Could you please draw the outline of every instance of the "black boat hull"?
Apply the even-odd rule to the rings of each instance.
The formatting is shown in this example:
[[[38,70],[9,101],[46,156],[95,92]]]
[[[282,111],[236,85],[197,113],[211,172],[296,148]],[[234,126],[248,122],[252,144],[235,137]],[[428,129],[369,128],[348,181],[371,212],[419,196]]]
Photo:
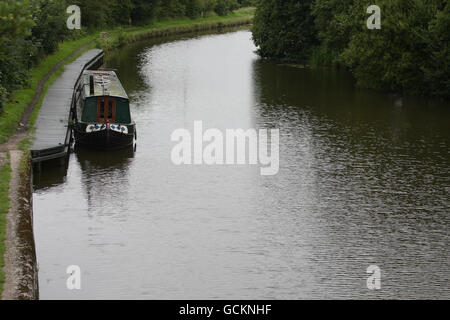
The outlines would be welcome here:
[[[135,124],[127,125],[122,125],[127,127],[127,133],[118,132],[110,129],[109,127],[102,130],[97,131],[87,132],[86,128],[89,124],[77,123],[74,127],[75,144],[79,145],[99,149],[109,150],[125,148],[133,145],[134,140],[136,132]]]

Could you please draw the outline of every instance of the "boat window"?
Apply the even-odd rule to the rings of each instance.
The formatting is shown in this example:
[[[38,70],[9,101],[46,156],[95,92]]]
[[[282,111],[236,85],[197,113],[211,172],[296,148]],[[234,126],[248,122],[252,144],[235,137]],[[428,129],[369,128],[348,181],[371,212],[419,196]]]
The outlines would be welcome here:
[[[114,101],[110,100],[108,102],[108,117],[110,120],[113,116],[113,102]]]
[[[102,99],[100,103],[100,116],[98,117],[103,118],[105,117],[105,101]]]
[[[116,101],[117,105],[115,117],[116,123],[127,124],[131,123],[131,118],[128,100],[124,99],[117,99]]]
[[[85,122],[96,122],[97,120],[97,99],[95,98],[89,98],[87,99],[86,99],[82,108],[82,121]]]

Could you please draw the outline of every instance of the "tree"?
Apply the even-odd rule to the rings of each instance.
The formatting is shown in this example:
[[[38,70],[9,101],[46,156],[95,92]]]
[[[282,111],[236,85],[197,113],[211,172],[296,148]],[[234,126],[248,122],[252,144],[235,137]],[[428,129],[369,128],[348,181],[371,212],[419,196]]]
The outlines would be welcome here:
[[[450,50],[449,46],[450,40],[450,36],[448,30],[450,30],[450,2],[447,2],[446,6],[441,10],[438,11],[435,16],[429,24],[429,49],[430,47],[428,58],[425,64],[422,68],[425,79],[429,86],[428,90],[432,94],[438,96],[450,96]]]
[[[312,49],[317,41],[317,37],[313,19],[310,8],[312,0],[261,0],[256,10],[252,32],[255,44],[259,47],[258,52],[263,57],[270,57],[279,59],[298,60],[305,60],[309,58]]]
[[[24,36],[30,34],[30,29],[33,24],[32,16],[31,11],[31,7],[29,1],[3,0],[0,4],[0,42],[5,38],[11,38]]]
[[[315,64],[337,64],[341,53],[347,46],[350,40],[350,36],[358,25],[358,20],[353,18],[350,13],[354,0],[316,0],[312,3],[311,10],[311,14],[313,15],[319,41],[318,47],[314,49]]]
[[[59,43],[67,36],[68,32],[66,24],[66,6],[63,1],[55,0],[33,0],[31,4],[33,9],[33,17],[34,25],[31,30],[31,40],[39,49],[38,56],[36,58],[46,55],[53,52],[57,49]]]
[[[238,8],[239,6],[238,2],[235,0],[217,0],[216,7],[215,5],[214,11],[219,15],[225,15],[230,12]]]
[[[365,87],[404,92],[421,95],[442,92],[445,85],[445,73],[449,75],[448,62],[448,37],[442,28],[448,27],[448,4],[444,7],[444,1],[436,0],[399,0],[395,1],[381,0],[378,3],[383,13],[381,30],[368,30],[365,24],[365,18],[358,17],[360,10],[352,14],[358,19],[360,26],[352,35],[347,48],[343,51],[342,60],[351,70],[360,86]],[[447,86],[447,95],[449,94]]]
[[[23,53],[30,49],[30,44],[24,39],[31,34],[31,27],[34,25],[31,13],[31,4],[27,1],[23,1],[5,0],[0,3],[0,111],[2,111],[7,98],[8,92],[18,87],[25,82],[27,77],[26,70],[28,59]]]
[[[141,0],[132,0],[133,7],[131,13],[132,22],[133,20],[138,24],[147,22],[152,21],[157,18],[159,12],[161,7],[161,2],[165,2],[158,0],[149,0],[145,1]]]

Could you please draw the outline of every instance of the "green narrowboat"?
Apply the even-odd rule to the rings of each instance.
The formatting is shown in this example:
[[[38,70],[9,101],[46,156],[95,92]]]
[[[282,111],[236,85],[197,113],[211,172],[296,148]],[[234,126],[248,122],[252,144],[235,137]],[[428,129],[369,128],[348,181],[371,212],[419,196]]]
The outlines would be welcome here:
[[[99,70],[93,71],[83,71],[77,84],[75,93],[74,116],[74,126],[75,144],[104,149],[113,149],[122,148],[133,145],[136,134],[136,126],[131,117],[129,99],[115,72]]]

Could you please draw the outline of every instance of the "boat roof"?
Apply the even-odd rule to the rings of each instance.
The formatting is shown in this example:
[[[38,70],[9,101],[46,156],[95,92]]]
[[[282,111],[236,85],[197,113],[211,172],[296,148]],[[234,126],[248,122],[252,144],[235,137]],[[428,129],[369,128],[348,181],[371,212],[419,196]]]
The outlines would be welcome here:
[[[82,78],[84,89],[85,97],[100,96],[111,96],[129,99],[123,87],[114,71],[93,70],[87,70],[83,72]],[[94,82],[94,91],[92,94],[90,91],[90,76],[93,76]]]

